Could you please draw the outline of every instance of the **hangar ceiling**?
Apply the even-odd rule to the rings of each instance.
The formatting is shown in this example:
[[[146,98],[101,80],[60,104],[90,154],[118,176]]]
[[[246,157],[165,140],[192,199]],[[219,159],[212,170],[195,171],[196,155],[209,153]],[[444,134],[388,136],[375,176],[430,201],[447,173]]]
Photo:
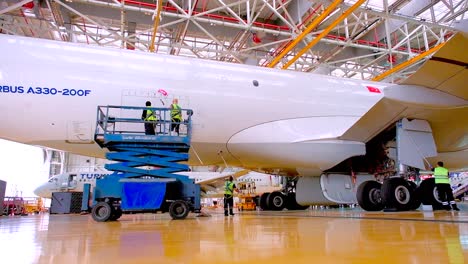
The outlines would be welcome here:
[[[246,64],[361,79],[373,79],[416,56],[437,47],[457,32],[455,28],[465,23],[468,9],[468,0],[297,0],[93,0],[0,0],[0,33],[119,48]],[[388,75],[384,80],[397,83],[407,78],[424,62],[425,57],[412,65]]]

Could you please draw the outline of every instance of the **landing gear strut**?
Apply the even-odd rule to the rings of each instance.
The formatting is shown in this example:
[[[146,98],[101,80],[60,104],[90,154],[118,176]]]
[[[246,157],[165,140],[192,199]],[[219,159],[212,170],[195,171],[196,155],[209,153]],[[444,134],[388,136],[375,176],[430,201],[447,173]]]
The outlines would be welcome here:
[[[374,211],[382,209],[390,211],[404,211],[417,209],[421,205],[421,201],[425,205],[432,205],[434,209],[441,205],[435,186],[434,179],[428,179],[424,181],[418,186],[409,179],[419,180],[419,170],[427,167],[428,162],[426,158],[434,156],[437,154],[434,138],[428,120],[409,119],[401,119],[394,125],[384,130],[372,140],[366,143],[366,149],[373,150],[369,152],[376,160],[370,163],[374,165],[372,172],[376,180],[382,182],[381,188],[378,187],[380,183],[376,182],[364,182],[358,188],[357,198],[360,206],[365,210]],[[392,151],[392,145],[395,151],[391,155]]]

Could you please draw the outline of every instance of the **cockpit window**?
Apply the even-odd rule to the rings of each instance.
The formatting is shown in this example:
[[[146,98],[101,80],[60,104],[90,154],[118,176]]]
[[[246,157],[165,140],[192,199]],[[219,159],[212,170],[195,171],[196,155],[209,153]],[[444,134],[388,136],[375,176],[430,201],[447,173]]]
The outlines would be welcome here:
[[[56,182],[57,180],[57,178],[53,178],[55,177],[51,178],[50,178],[48,182]]]

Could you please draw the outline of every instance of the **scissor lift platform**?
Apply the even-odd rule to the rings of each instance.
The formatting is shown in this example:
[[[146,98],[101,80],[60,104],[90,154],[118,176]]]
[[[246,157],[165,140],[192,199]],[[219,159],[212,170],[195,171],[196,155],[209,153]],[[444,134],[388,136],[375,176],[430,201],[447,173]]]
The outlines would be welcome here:
[[[186,176],[177,174],[177,172],[188,171],[189,166],[180,162],[188,161],[191,135],[191,109],[181,109],[182,115],[186,117],[185,121],[178,123],[181,129],[179,134],[171,134],[170,128],[172,124],[170,116],[171,109],[165,108],[153,108],[126,106],[98,106],[95,140],[101,147],[109,150],[105,158],[116,162],[104,165],[106,169],[114,172],[114,173],[97,180],[93,193],[93,205],[92,216],[97,221],[117,220],[124,213],[169,211],[173,219],[184,219],[190,211],[196,212],[200,210],[200,186]],[[146,109],[153,111],[158,118],[150,123],[157,128],[155,135],[145,135],[143,127],[148,122],[140,119],[141,112]]]

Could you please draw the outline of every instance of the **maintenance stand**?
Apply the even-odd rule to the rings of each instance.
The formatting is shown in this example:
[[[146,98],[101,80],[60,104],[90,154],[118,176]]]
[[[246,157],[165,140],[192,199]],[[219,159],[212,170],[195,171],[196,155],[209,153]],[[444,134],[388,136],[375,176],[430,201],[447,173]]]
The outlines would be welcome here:
[[[115,172],[97,180],[93,192],[93,201],[92,216],[95,221],[101,222],[119,219],[122,213],[163,212],[169,212],[173,219],[185,219],[189,212],[199,212],[201,207],[200,202],[200,186],[187,176],[176,174],[178,172],[190,170],[188,165],[177,163],[188,161],[191,135],[191,117],[192,111],[188,109],[181,109],[183,115],[186,119],[180,123],[180,134],[171,135],[170,126],[171,128],[170,108],[153,108],[122,106],[98,106],[97,113],[97,123],[95,135],[95,140],[101,147],[109,150],[105,158],[116,162],[104,165],[106,169]],[[146,109],[154,112],[157,117],[157,121],[141,121],[141,112]],[[156,135],[145,135],[144,128],[144,122],[154,124],[156,128]]]

